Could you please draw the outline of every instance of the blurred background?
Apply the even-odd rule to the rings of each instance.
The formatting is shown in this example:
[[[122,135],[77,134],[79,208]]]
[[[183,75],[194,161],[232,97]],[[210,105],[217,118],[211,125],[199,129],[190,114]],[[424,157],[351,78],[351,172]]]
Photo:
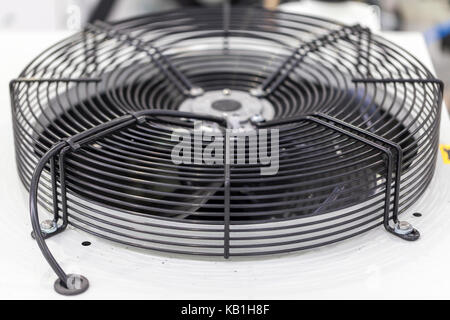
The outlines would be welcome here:
[[[439,77],[446,82],[446,103],[450,107],[450,0],[368,0],[364,1],[320,0],[229,0],[234,5],[240,5],[263,6],[269,9],[275,9],[317,15],[348,23],[362,23],[374,30],[389,31],[413,31],[423,33],[428,45],[431,56]],[[17,0],[13,1],[2,1],[0,8],[0,32],[15,31],[40,31],[63,30],[76,31],[83,27],[85,23],[97,20],[114,20],[126,18],[131,16],[162,11],[188,6],[213,6],[222,5],[224,0],[40,0],[36,1],[26,0]]]

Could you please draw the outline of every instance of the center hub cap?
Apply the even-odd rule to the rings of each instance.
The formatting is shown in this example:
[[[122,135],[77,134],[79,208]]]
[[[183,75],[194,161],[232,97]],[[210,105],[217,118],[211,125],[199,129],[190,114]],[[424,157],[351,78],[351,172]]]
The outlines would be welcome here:
[[[247,92],[239,91],[224,90],[222,91],[212,91],[204,93],[202,96],[186,99],[179,108],[179,111],[220,117],[228,119],[233,118],[235,122],[239,122],[242,128],[251,127],[250,119],[257,115],[261,116],[267,121],[274,120],[275,112],[271,104],[267,100],[256,98]]]

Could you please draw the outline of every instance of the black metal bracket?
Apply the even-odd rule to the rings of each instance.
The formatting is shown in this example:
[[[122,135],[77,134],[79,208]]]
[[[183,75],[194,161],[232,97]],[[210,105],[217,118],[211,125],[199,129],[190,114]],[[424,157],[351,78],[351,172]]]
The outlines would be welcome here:
[[[403,152],[401,146],[395,143],[377,135],[354,126],[327,115],[319,113],[313,114],[290,119],[267,122],[257,126],[263,128],[293,124],[303,121],[308,121],[319,125],[362,143],[365,145],[378,150],[385,154],[387,161],[385,201],[383,220],[384,228],[390,233],[405,240],[414,241],[419,239],[421,233],[408,224],[406,231],[400,227],[407,224],[398,220],[401,178],[402,170]],[[392,219],[396,225],[393,228],[390,224],[391,217],[390,213],[392,189],[394,185],[394,195]],[[395,179],[392,180],[394,163],[395,165]]]
[[[318,51],[323,47],[333,44],[341,40],[348,39],[352,35],[361,35],[365,32],[370,34],[370,29],[364,28],[358,24],[351,26],[345,26],[337,30],[335,30],[314,40],[303,43],[292,52],[281,64],[274,73],[273,73],[264,81],[262,85],[255,89],[251,90],[251,94],[256,97],[261,98],[267,97],[275,91],[286,79],[293,70],[310,54]],[[359,54],[358,59],[358,63],[361,63],[361,57]]]
[[[57,292],[63,295],[76,295],[85,292],[89,287],[89,281],[84,277],[80,275],[67,275],[58,263],[50,251],[45,240],[62,232],[67,228],[69,221],[67,198],[66,173],[66,157],[71,153],[77,151],[85,145],[91,143],[108,135],[131,126],[135,124],[139,124],[156,117],[169,117],[201,120],[215,122],[222,126],[227,126],[226,120],[217,117],[197,115],[188,113],[165,110],[147,110],[127,115],[103,124],[63,140],[56,144],[41,158],[36,167],[31,181],[30,190],[30,211],[34,237],[42,253],[49,264],[58,277],[54,287]],[[61,197],[62,219],[62,225],[57,225],[57,229],[51,233],[47,233],[42,232],[38,211],[38,192],[40,179],[49,162],[52,180],[53,203],[54,217],[53,222],[57,224],[60,219],[58,200],[58,192],[57,187],[59,182]],[[56,165],[57,160],[59,163],[59,180],[57,182]]]
[[[444,83],[442,80],[434,78],[424,79],[406,79],[402,78],[398,79],[390,78],[379,79],[373,78],[362,78],[360,79],[356,78],[351,81],[356,84],[360,83],[367,84],[390,84],[394,83],[405,84],[435,84],[439,87],[438,98],[438,105],[440,108],[438,117],[440,122],[440,113],[443,101],[444,87]],[[396,189],[394,205],[394,220],[397,224],[393,230],[389,227],[388,231],[407,241],[415,241],[420,237],[420,233],[409,224],[405,222],[398,221],[398,198],[399,190],[397,190],[400,184],[399,178],[397,178],[396,185]],[[382,143],[388,143],[385,141],[380,140]],[[402,172],[397,172],[398,177]],[[366,132],[368,135],[374,135],[370,133]]]
[[[198,87],[194,86],[191,82],[183,73],[178,70],[160,49],[150,42],[145,42],[141,39],[132,36],[127,33],[117,29],[114,26],[102,21],[98,21],[94,24],[88,24],[86,30],[94,33],[95,34],[104,34],[108,39],[113,39],[133,47],[147,54],[150,59],[154,62],[157,67],[176,87],[184,96],[197,97],[203,95],[204,90]]]
[[[64,231],[67,227],[67,210],[63,210],[63,222],[60,226],[58,223],[60,219],[58,203],[56,161],[55,157],[52,157],[50,161],[50,170],[52,185],[53,207],[54,217],[52,221],[46,221],[51,227],[51,229],[45,230],[39,229],[42,238],[47,239],[55,236]],[[25,84],[62,83],[98,83],[103,80],[99,78],[19,78],[11,80],[9,85],[12,111],[14,114],[15,110],[16,104],[15,89],[15,85],[23,83]],[[31,237],[36,240],[36,231],[31,231]],[[65,175],[64,170],[59,175]],[[62,194],[65,198],[65,193]],[[64,191],[65,189],[65,183],[64,185]]]

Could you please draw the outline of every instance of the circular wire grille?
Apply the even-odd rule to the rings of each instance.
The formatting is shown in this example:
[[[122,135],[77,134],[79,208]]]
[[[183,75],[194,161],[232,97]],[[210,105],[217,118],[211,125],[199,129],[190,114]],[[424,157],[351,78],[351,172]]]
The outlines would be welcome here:
[[[350,27],[312,17],[252,8],[233,8],[229,16],[219,9],[190,9],[140,17],[112,24],[98,23],[50,48],[27,66],[13,86],[13,112],[17,160],[20,177],[28,189],[38,160],[57,142],[128,114],[148,109],[177,110],[199,87],[205,92],[224,90],[247,92],[263,89],[260,98],[273,107],[275,120],[289,119],[319,112],[399,144],[403,151],[400,203],[400,213],[404,212],[422,195],[434,173],[439,130],[440,92],[433,76],[422,64],[402,49],[360,27]],[[68,211],[71,225],[106,239],[138,247],[168,252],[204,255],[223,255],[225,237],[224,209],[225,195],[224,166],[176,165],[171,161],[171,152],[175,144],[171,139],[172,130],[181,125],[157,118],[117,131],[68,156],[66,172]],[[295,251],[325,245],[352,237],[381,225],[383,220],[386,179],[384,154],[358,141],[307,121],[280,127],[280,169],[276,176],[261,176],[259,165],[233,165],[231,169],[230,230],[229,249],[232,256],[268,254]],[[51,213],[55,201],[61,198],[59,184],[57,197],[52,194],[52,182],[48,166],[41,178],[39,196],[40,205]]]

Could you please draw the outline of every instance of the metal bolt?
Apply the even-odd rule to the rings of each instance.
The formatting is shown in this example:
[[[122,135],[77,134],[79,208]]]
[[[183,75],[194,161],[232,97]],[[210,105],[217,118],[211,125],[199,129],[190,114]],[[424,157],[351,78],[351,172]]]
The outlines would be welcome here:
[[[255,97],[263,97],[265,94],[264,90],[260,87],[253,89],[250,90],[250,94]]]
[[[45,234],[51,234],[57,231],[58,228],[57,223],[51,220],[45,220],[47,221],[43,221],[40,225],[41,231]]]
[[[203,89],[198,87],[195,87],[190,90],[190,94],[192,97],[196,97],[201,96],[204,94],[204,90]]]
[[[83,280],[81,276],[77,275],[70,275],[67,279],[67,288],[70,290],[79,290],[82,288],[82,284]]]
[[[262,115],[258,114],[253,116],[250,119],[251,123],[255,124],[259,124],[264,122],[266,121],[264,117]]]
[[[231,90],[229,89],[224,89],[223,91],[223,95],[228,96],[232,95],[231,94]]]
[[[395,229],[396,234],[405,235],[412,233],[414,230],[413,226],[409,223],[404,221],[400,221],[396,224]]]

